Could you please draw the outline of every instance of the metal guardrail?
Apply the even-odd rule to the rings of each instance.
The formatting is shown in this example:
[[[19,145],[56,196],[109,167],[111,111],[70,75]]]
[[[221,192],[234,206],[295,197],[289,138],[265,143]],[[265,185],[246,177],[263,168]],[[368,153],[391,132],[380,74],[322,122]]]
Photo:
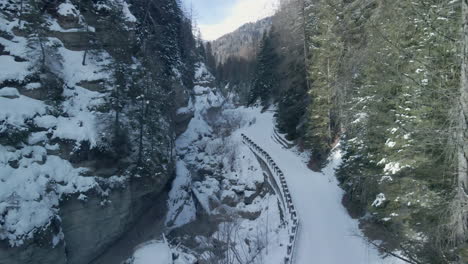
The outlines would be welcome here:
[[[296,210],[291,197],[289,189],[284,174],[281,170],[276,164],[267,152],[260,147],[244,134],[242,134],[243,142],[247,145],[257,154],[263,159],[268,166],[270,170],[277,177],[274,177],[277,182],[278,186],[281,186],[281,194],[286,202],[288,208],[287,212],[286,212],[288,216],[286,221],[288,225],[289,239],[287,247],[286,255],[284,259],[284,264],[291,264],[293,263],[297,237],[299,230],[300,225]]]

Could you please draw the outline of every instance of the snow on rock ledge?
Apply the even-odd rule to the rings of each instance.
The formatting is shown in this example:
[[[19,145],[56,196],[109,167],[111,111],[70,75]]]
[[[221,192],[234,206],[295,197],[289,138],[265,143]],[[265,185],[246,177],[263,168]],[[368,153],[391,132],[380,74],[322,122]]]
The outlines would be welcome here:
[[[150,241],[138,247],[131,258],[124,263],[129,264],[191,264],[198,263],[195,257],[189,254],[183,252],[178,248],[173,248],[165,241]]]
[[[386,198],[384,194],[383,193],[379,193],[381,194],[378,194],[376,198],[372,204],[372,206],[376,207],[380,207],[386,200]]]
[[[48,226],[57,215],[59,202],[63,195],[86,192],[98,185],[94,177],[86,177],[80,176],[86,169],[76,169],[67,161],[55,156],[48,156],[45,148],[38,146],[26,146],[18,150],[11,147],[0,146],[0,200],[0,240],[9,240],[10,246],[19,246],[23,244],[25,239],[30,239],[36,231]]]
[[[0,121],[5,121],[0,123],[0,133],[4,130],[8,124],[17,127],[23,127],[28,120],[39,114],[44,114],[46,111],[46,105],[41,101],[29,98],[25,96],[21,96],[14,98],[7,98],[0,95]],[[11,90],[3,90],[7,88],[4,88],[0,90],[3,95],[6,95],[7,93],[11,94]]]
[[[67,2],[60,4],[57,11],[59,15],[64,16],[71,16],[75,17],[79,15],[79,11],[76,9],[74,5],[67,1]]]

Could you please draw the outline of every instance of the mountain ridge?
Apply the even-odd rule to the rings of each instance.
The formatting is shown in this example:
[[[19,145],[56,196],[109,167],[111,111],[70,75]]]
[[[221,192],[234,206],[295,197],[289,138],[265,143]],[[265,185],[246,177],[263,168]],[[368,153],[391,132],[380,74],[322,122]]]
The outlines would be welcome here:
[[[264,34],[269,31],[272,25],[272,17],[267,17],[254,22],[250,22],[243,25],[231,33],[226,34],[215,40],[210,42],[212,51],[217,65],[225,63],[229,57],[234,57],[247,59],[251,59],[257,55],[259,45]]]

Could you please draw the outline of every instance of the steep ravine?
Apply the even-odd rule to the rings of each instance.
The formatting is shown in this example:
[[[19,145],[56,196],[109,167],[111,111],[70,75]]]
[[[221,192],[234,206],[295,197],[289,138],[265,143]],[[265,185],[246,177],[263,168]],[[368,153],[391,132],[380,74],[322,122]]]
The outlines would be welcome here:
[[[92,264],[111,264],[115,263],[118,264],[127,259],[133,254],[135,247],[147,241],[155,239],[160,239],[165,230],[164,219],[165,221],[166,202],[168,197],[169,185],[157,196],[151,198],[150,196],[147,202],[149,206],[138,218],[132,225],[125,234],[124,234],[101,255],[89,263]]]
[[[188,23],[175,0],[142,2],[118,0],[88,1],[36,1],[0,0],[0,264],[65,264],[116,263],[128,257],[139,243],[160,236],[164,229],[156,220],[163,222],[169,185],[174,176],[173,143],[177,130],[182,131],[187,118],[181,118],[181,126],[172,125],[175,109],[187,104],[191,62],[181,56],[182,52],[190,53],[193,46],[190,41],[191,35],[182,32]],[[176,43],[163,55],[161,50],[166,42]],[[139,19],[145,15],[154,17],[151,25]],[[171,31],[160,40],[161,32]],[[147,48],[151,48],[152,56],[147,56]],[[157,42],[154,22],[158,25]],[[142,102],[147,104],[147,108],[141,108]],[[157,100],[166,100],[164,105]]]
[[[230,102],[231,95],[224,95],[215,87],[214,78],[202,63],[197,66],[194,94],[188,107],[180,109],[179,113],[193,112],[193,118],[189,123],[187,131],[179,136],[176,142],[177,160],[177,175],[169,195],[169,212],[167,218],[167,237],[174,245],[181,244],[189,248],[191,253],[196,256],[201,263],[223,263],[235,259],[240,263],[273,263],[282,258],[281,253],[285,246],[283,242],[287,235],[280,198],[269,180],[268,173],[254,154],[241,141],[239,129],[255,121],[244,116],[242,112]]]

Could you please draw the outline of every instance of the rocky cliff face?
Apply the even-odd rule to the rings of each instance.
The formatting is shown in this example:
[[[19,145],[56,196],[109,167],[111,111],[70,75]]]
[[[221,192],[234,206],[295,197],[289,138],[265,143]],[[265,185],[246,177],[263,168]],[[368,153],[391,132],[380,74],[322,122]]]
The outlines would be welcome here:
[[[0,264],[49,263],[89,263],[101,255],[131,227],[141,215],[159,199],[173,175],[174,138],[184,127],[176,128],[175,110],[188,102],[187,90],[194,75],[190,55],[194,44],[190,28],[177,3],[171,0],[137,1],[110,0],[102,1],[70,1],[0,0],[0,260]],[[151,17],[151,22],[140,20],[142,16]],[[166,214],[162,207],[160,214]]]
[[[189,123],[187,130],[176,139],[177,164],[176,176],[169,194],[166,223],[168,227],[167,238],[175,244],[190,248],[189,253],[197,258],[197,261],[181,261],[180,263],[253,263],[259,262],[272,263],[280,258],[263,259],[265,252],[280,251],[283,245],[280,238],[287,236],[287,229],[285,225],[285,210],[276,191],[269,171],[253,152],[242,142],[241,131],[256,121],[250,109],[236,107],[232,101],[232,95],[225,97],[217,87],[214,76],[209,72],[204,63],[197,63],[193,95],[188,106],[180,109],[178,113],[192,113],[194,117]],[[270,236],[268,242],[262,239],[266,236]]]

